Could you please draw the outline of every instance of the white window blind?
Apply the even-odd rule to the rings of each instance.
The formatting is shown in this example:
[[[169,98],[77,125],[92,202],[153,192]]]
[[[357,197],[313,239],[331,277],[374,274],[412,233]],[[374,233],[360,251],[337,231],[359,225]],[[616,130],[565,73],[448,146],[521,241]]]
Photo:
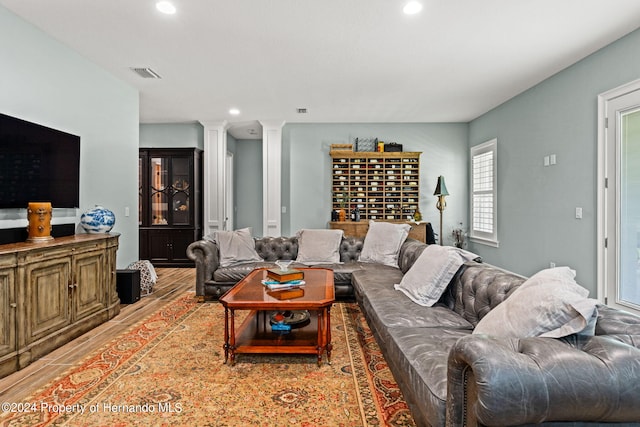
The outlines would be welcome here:
[[[472,190],[471,199],[471,239],[494,246],[498,245],[497,237],[496,204],[497,152],[497,139],[495,139],[471,148],[471,173],[472,181],[471,186]]]

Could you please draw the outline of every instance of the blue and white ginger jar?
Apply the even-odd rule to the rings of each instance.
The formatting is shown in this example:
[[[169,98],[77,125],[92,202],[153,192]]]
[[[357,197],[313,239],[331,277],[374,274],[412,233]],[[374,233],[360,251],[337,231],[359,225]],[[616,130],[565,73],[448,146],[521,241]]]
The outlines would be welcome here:
[[[81,215],[80,224],[87,233],[107,233],[115,226],[115,216],[113,212],[101,206],[96,205],[94,208],[88,210]]]

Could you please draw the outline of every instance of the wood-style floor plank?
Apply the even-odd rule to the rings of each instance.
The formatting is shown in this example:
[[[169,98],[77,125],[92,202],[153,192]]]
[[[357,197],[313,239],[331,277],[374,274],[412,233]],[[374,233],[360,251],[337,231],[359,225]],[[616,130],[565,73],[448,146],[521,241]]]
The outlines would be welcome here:
[[[121,310],[117,316],[50,353],[21,370],[6,377],[0,379],[0,395],[5,402],[22,402],[36,391],[54,380],[75,364],[80,362],[93,351],[100,348],[131,327],[166,304],[176,299],[187,291],[195,291],[195,268],[156,268],[158,279],[152,294],[142,298],[134,304],[121,304]]]

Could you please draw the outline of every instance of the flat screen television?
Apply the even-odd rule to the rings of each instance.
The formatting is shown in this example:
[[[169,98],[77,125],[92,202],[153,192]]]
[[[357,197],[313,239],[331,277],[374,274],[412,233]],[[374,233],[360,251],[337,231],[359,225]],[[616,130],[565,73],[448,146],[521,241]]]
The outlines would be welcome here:
[[[64,132],[6,115],[0,113],[0,208],[26,208],[29,202],[44,201],[51,202],[54,208],[79,208],[80,137]]]

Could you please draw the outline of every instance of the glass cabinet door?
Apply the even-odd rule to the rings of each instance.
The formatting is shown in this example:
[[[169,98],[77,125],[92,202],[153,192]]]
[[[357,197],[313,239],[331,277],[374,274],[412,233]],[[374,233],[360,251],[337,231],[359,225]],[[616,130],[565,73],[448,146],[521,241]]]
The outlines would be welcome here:
[[[177,157],[172,159],[172,213],[174,225],[188,225],[190,222],[190,208],[189,203],[190,199],[189,194],[191,185],[190,180],[190,163],[188,158],[183,158]]]
[[[190,159],[185,157],[150,157],[150,189],[149,193],[151,210],[151,226],[174,225],[191,225],[190,203],[191,177],[191,168]]]
[[[169,191],[168,185],[169,173],[168,169],[169,165],[168,159],[163,157],[152,157],[150,161],[150,188],[151,210],[151,225],[169,225],[168,213]]]

